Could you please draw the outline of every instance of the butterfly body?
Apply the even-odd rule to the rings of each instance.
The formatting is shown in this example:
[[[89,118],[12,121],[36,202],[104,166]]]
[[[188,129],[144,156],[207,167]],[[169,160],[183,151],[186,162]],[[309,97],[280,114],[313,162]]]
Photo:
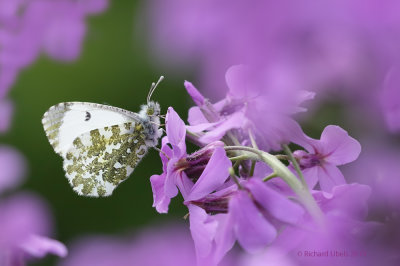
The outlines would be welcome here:
[[[156,146],[163,132],[159,129],[160,121],[160,107],[158,103],[150,101],[146,105],[142,105],[140,113],[136,113],[106,105],[82,102],[73,102],[61,103],[50,108],[44,115],[42,121],[46,134],[55,151],[64,159],[63,166],[70,184],[79,195],[96,197],[101,196],[109,196],[117,186],[129,176],[150,148]]]

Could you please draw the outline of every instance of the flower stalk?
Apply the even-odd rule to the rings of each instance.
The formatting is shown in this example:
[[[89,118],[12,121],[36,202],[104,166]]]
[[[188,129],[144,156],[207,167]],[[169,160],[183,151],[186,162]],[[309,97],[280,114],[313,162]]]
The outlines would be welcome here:
[[[289,161],[293,164],[293,166],[295,169],[302,183],[305,188],[308,188],[307,184],[304,178],[303,174],[297,161],[294,157],[292,152],[287,144],[283,144],[282,147],[284,151],[288,157]]]
[[[322,224],[323,222],[323,214],[321,210],[309,192],[307,186],[303,185],[291,171],[278,159],[273,155],[264,151],[249,147],[243,146],[227,146],[223,148],[227,151],[241,151],[242,155],[246,155],[250,160],[254,160],[261,161],[269,165],[273,169],[277,176],[281,177],[291,188],[295,193],[298,197],[298,199],[313,218],[317,223]]]

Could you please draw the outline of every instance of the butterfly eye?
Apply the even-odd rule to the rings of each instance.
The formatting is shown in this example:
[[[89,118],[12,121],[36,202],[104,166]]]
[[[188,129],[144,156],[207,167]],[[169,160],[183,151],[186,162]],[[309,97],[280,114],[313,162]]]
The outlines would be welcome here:
[[[147,111],[147,115],[151,116],[152,115],[154,114],[154,109],[152,108],[148,108]]]

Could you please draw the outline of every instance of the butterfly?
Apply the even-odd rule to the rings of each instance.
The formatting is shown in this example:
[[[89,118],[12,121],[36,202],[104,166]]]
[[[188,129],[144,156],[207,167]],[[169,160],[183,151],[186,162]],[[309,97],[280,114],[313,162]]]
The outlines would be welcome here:
[[[157,83],[152,83],[147,99],[147,104],[142,105],[139,113],[132,112],[112,106],[86,102],[68,102],[60,103],[49,108],[42,118],[42,122],[47,138],[57,154],[63,158],[63,166],[68,180],[74,191],[80,195],[92,197],[101,197],[110,196],[115,188],[122,182],[127,179],[150,148],[156,146],[162,134],[160,127],[160,105],[156,102],[150,100],[152,93],[163,78],[162,75]]]

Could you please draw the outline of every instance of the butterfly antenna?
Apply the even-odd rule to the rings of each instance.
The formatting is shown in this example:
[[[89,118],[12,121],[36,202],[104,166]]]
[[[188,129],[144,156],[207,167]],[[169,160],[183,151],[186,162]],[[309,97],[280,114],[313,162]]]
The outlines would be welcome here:
[[[153,82],[149,91],[147,98],[147,103],[149,103],[152,95],[155,90],[159,84],[164,78],[164,76],[160,76],[159,80],[155,83]]]

